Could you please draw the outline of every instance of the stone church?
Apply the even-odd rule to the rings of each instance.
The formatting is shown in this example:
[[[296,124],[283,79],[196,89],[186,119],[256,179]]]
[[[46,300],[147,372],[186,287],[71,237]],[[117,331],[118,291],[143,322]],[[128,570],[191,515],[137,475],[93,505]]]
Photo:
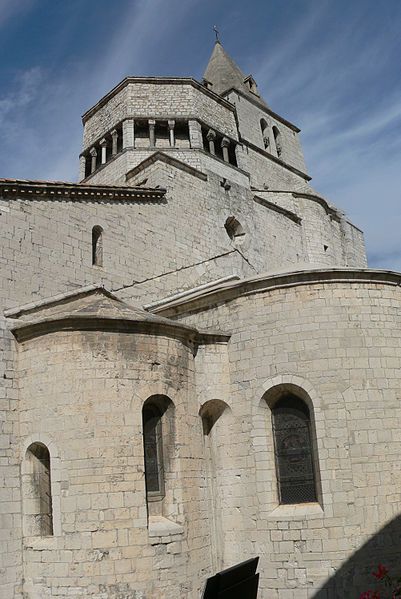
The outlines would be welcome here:
[[[127,77],[84,114],[80,183],[0,179],[1,277],[0,595],[2,599],[199,599],[208,576],[248,558],[259,555],[260,599],[354,599],[371,584],[370,573],[379,561],[390,566],[400,555],[401,459],[401,274],[368,268],[362,232],[311,186],[299,138],[300,129],[272,109],[261,96],[252,74],[246,77],[217,40],[202,81],[183,77]]]

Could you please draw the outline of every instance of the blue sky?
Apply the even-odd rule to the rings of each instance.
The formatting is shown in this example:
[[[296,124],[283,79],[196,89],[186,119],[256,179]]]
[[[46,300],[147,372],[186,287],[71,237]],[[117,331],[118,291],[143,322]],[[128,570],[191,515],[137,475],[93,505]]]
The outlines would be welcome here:
[[[0,177],[76,180],[82,132],[81,114],[126,75],[168,75],[201,77],[213,45],[212,25],[218,24],[224,46],[246,73],[254,75],[266,100],[274,110],[301,127],[304,151],[313,186],[347,213],[351,220],[365,231],[370,266],[401,270],[401,0],[229,0],[0,0],[0,135]]]

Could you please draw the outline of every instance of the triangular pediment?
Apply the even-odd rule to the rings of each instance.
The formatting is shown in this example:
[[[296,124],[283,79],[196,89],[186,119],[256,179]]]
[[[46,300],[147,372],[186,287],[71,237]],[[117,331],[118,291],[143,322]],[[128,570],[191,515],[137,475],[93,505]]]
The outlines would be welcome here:
[[[140,175],[143,176],[147,169],[155,163],[160,162],[182,171],[186,172],[186,173],[203,180],[207,180],[207,175],[201,171],[174,157],[160,151],[157,151],[129,171],[126,175],[126,182],[131,181]]]

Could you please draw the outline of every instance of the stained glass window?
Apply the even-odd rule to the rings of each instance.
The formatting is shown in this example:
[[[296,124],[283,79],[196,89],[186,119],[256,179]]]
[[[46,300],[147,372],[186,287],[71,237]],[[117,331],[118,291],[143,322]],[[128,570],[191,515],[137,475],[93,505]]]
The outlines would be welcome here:
[[[275,405],[272,411],[273,431],[279,498],[281,504],[290,504],[312,502],[317,502],[314,460],[312,443],[310,413],[308,408],[304,402],[295,396],[287,395],[279,400]]]

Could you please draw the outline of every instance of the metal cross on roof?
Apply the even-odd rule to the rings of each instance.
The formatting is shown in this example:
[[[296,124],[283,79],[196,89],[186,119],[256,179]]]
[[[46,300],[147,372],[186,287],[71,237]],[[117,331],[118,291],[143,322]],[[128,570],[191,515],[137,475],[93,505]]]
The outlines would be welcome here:
[[[219,36],[220,33],[219,30],[218,30],[216,25],[213,26],[213,30],[215,33],[216,37],[216,41],[218,42],[220,41]]]

